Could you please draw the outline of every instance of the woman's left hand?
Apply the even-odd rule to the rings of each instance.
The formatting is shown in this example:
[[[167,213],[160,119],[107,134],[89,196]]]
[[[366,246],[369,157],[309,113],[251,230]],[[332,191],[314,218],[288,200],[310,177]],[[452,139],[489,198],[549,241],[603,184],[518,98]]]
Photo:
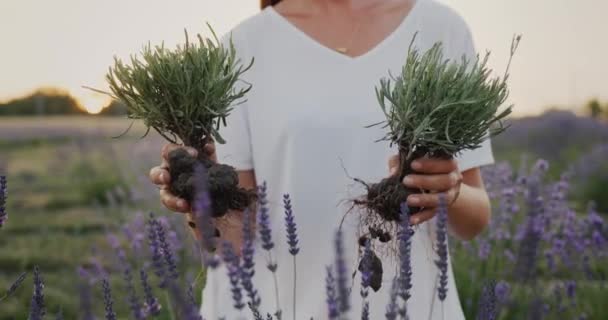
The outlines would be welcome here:
[[[407,205],[414,207],[423,207],[422,211],[411,216],[410,224],[418,224],[430,219],[436,214],[436,210],[439,205],[439,193],[443,193],[447,196],[445,200],[448,206],[454,203],[458,198],[463,177],[458,168],[457,162],[453,159],[427,158],[421,158],[412,162],[412,169],[417,173],[408,175],[403,179],[403,183],[406,187],[430,191],[427,193],[413,194],[407,197]],[[397,174],[400,162],[398,154],[389,159],[389,171],[392,175]]]

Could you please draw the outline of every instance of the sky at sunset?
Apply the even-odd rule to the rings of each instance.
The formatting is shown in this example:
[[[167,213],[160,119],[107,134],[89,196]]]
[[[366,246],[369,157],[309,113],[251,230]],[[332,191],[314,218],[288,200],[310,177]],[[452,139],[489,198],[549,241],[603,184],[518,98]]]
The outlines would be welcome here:
[[[105,89],[104,76],[115,55],[122,57],[138,52],[147,41],[157,45],[163,40],[170,48],[184,40],[184,27],[191,33],[206,32],[205,22],[209,22],[221,35],[242,20],[258,11],[258,0],[51,0],[0,0],[0,101],[24,95],[39,87],[59,87],[67,90],[93,111],[107,102],[104,97],[97,96],[82,88],[83,85]],[[608,1],[602,0],[458,0],[441,0],[464,16],[472,30],[478,51],[492,50],[493,54],[490,65],[498,70],[503,70],[507,61],[510,42],[513,34],[520,33],[524,36],[511,71],[511,101],[516,104],[516,112],[521,115],[538,113],[548,105],[566,106],[580,104],[593,97],[608,100],[608,24],[605,19],[608,11]]]

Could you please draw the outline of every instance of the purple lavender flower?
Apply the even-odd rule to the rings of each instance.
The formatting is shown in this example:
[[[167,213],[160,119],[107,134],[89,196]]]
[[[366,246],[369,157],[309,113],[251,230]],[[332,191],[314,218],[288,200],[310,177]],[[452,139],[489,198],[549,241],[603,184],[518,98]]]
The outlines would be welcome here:
[[[151,287],[148,280],[148,276],[146,271],[142,267],[140,270],[140,279],[144,294],[144,299],[145,301],[143,309],[143,313],[146,317],[151,315],[155,316],[159,314],[161,310],[161,306],[158,301],[158,300],[154,295]]]
[[[575,298],[576,288],[576,282],[572,280],[568,280],[570,281],[566,281],[565,286],[566,290],[566,294],[568,297],[569,298],[573,300]]]
[[[289,246],[289,250],[290,254],[294,256],[298,254],[299,250],[298,244],[297,227],[295,222],[295,218],[292,209],[291,200],[289,194],[284,194],[283,198],[285,213],[285,222],[287,234],[287,241]]]
[[[521,280],[526,281],[533,279],[536,273],[536,263],[541,237],[537,224],[538,217],[542,216],[544,208],[544,202],[540,194],[540,182],[538,178],[534,178],[529,180],[528,193],[526,199],[528,209],[527,220],[524,225],[524,230],[519,249],[517,259],[515,263],[515,277]]]
[[[13,295],[20,287],[25,279],[28,273],[24,272],[19,275],[19,276],[12,284],[7,290],[4,296],[0,297],[0,302],[1,302],[6,299]]]
[[[499,304],[504,304],[508,301],[510,293],[510,285],[506,282],[504,281],[500,281],[496,283],[495,288],[495,295]]]
[[[249,303],[253,310],[258,308],[261,302],[261,300],[256,289],[254,288],[252,280],[255,272],[254,252],[254,244],[251,214],[247,208],[244,212],[243,225],[243,243],[241,256],[242,258],[242,266],[240,271],[241,281],[243,287],[249,298]]]
[[[496,292],[496,285],[495,281],[489,281],[483,286],[481,298],[479,304],[478,313],[476,319],[481,320],[495,320],[497,317],[497,300],[495,292]]]
[[[133,281],[133,278],[130,263],[127,261],[125,251],[121,249],[118,251],[118,255],[121,266],[123,269],[123,278],[125,282],[127,289],[127,300],[132,313],[134,318],[137,320],[145,319],[142,313],[142,308],[140,304],[138,299]]]
[[[38,266],[34,266],[34,289],[31,301],[29,320],[41,320],[46,313],[44,299],[44,285]]]
[[[482,261],[487,260],[491,252],[491,245],[489,241],[487,240],[480,239],[478,242],[478,256]]]
[[[386,309],[385,315],[387,320],[395,320],[397,319],[398,311],[398,307],[397,298],[399,294],[399,286],[398,281],[399,281],[398,277],[395,277],[392,282],[389,299],[389,303],[387,304]]]
[[[136,212],[133,219],[128,223],[122,226],[122,230],[125,235],[130,248],[137,254],[141,252],[142,245],[145,240],[146,236],[144,232],[145,224],[145,220],[143,212]]]
[[[360,294],[363,299],[367,298],[368,294],[368,289],[371,284],[372,270],[372,260],[371,241],[366,241],[365,247],[361,263],[361,269],[360,267],[361,275],[361,287]]]
[[[349,275],[344,249],[342,231],[338,230],[335,235],[334,241],[335,257],[336,276],[336,280],[340,312],[345,314],[350,308],[350,292],[348,284],[348,273]]]
[[[363,306],[361,318],[363,320],[369,320],[369,302],[367,301],[365,301]]]
[[[292,299],[293,303],[293,317],[295,320],[296,314],[296,300],[297,278],[297,271],[296,256],[299,252],[297,232],[297,228],[292,208],[290,196],[287,194],[283,194],[283,199],[285,215],[285,222],[287,237],[287,242],[289,246],[289,252],[293,257],[293,295]]]
[[[7,220],[8,216],[6,212],[6,208],[7,188],[7,183],[6,176],[0,176],[0,228],[2,227],[6,220]]]
[[[409,208],[406,203],[401,203],[400,226],[400,231],[398,236],[399,242],[400,265],[399,268],[399,295],[404,302],[403,307],[399,311],[400,315],[403,319],[407,319],[407,302],[410,297],[410,290],[412,286],[411,249],[411,238],[413,234],[413,230],[411,228],[409,218]]]
[[[193,285],[189,284],[188,287],[187,294],[187,298],[189,306],[188,311],[188,319],[191,320],[203,320],[201,316],[198,313],[197,307],[198,305],[195,298]]]
[[[159,242],[158,237],[156,230],[156,220],[151,212],[150,214],[150,218],[147,229],[148,235],[149,244],[152,258],[152,264],[155,273],[159,280],[161,281],[159,286],[164,289],[167,285],[167,278],[165,274],[165,268]]]
[[[185,297],[182,288],[179,287],[176,281],[170,281],[167,287],[169,294],[172,299],[172,305],[175,306],[179,313],[183,315],[183,319],[188,320],[202,320],[202,317],[198,313],[196,305],[192,303],[192,298]],[[188,292],[187,295],[191,295]]]
[[[157,237],[165,262],[166,266],[167,266],[168,276],[173,279],[178,279],[177,266],[174,257],[172,249],[166,239],[166,235],[164,227],[160,223],[156,218],[153,222],[155,229]]]
[[[213,226],[211,208],[211,200],[209,195],[206,177],[207,177],[204,166],[199,164],[195,168],[194,172],[195,186],[195,197],[192,205],[194,217],[194,221],[201,234],[200,247],[205,253],[215,252],[217,245],[215,237],[216,235],[216,228]],[[205,258],[203,262],[209,267],[217,267],[217,262],[214,256],[209,254],[204,254],[203,257]]]
[[[272,234],[270,226],[270,221],[268,205],[267,194],[267,184],[265,181],[262,185],[258,186],[258,203],[259,207],[258,212],[259,224],[259,231],[263,250],[269,251],[274,248],[274,244],[272,240]]]
[[[91,292],[90,283],[85,281],[80,281],[79,286],[80,310],[82,315],[81,319],[86,320],[94,320],[92,309],[92,297]]]
[[[242,290],[240,284],[240,265],[239,257],[235,253],[232,245],[228,242],[224,242],[222,251],[224,260],[227,270],[230,283],[231,290],[233,301],[233,306],[238,310],[242,310],[245,306],[243,301]]]
[[[444,301],[447,295],[447,284],[448,280],[447,276],[448,266],[447,232],[447,210],[445,196],[444,194],[439,194],[439,204],[437,216],[437,226],[436,230],[437,236],[437,252],[438,258],[435,263],[439,269],[439,276],[438,295],[440,300]]]
[[[338,299],[336,290],[336,286],[335,279],[333,273],[333,268],[330,266],[326,266],[326,302],[328,310],[328,319],[337,319],[340,314],[338,304]]]
[[[106,320],[116,320],[116,315],[113,310],[113,302],[112,298],[110,285],[107,279],[106,280],[105,278],[101,280],[102,284],[103,293],[103,297],[105,308],[105,316]]]

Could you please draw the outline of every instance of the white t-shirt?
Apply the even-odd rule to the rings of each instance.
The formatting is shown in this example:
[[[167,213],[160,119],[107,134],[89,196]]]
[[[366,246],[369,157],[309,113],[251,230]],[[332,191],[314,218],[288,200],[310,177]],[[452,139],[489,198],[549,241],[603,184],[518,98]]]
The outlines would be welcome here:
[[[217,146],[219,160],[240,170],[254,170],[258,183],[267,182],[275,247],[273,255],[277,258],[280,299],[284,319],[292,319],[292,258],[285,240],[282,194],[287,193],[291,195],[298,228],[301,250],[297,257],[297,319],[327,319],[325,296],[325,266],[333,263],[333,235],[349,206],[347,201],[363,194],[364,190],[349,177],[357,177],[369,182],[377,182],[388,175],[387,158],[397,152],[386,142],[375,142],[386,133],[380,126],[364,128],[385,119],[377,101],[374,88],[390,72],[399,75],[414,33],[418,31],[415,46],[425,51],[438,41],[444,42],[444,56],[459,60],[463,54],[473,58],[476,54],[468,27],[458,14],[433,0],[418,0],[406,19],[381,43],[361,56],[352,58],[325,47],[298,29],[271,7],[244,21],[231,32],[234,45],[244,63],[255,57],[254,66],[243,76],[252,86],[245,103],[236,107],[228,120],[228,127],[220,130],[228,144]],[[464,318],[450,267],[448,295],[442,306],[436,294],[437,270],[434,261],[435,219],[417,226],[412,245],[413,286],[408,306],[410,319],[447,319],[456,320]],[[203,294],[202,314],[207,319],[253,319],[247,309],[241,315],[233,310],[226,269],[221,268],[208,273],[208,282]],[[254,282],[262,297],[262,311],[273,313],[275,309],[274,286],[270,272],[265,268],[265,253],[258,256]],[[370,293],[370,319],[384,318],[391,282],[398,266],[384,259],[383,289]],[[457,158],[461,171],[493,163],[493,158],[489,140],[481,148],[463,153]],[[349,213],[343,225],[350,271],[357,267],[357,215]],[[360,318],[361,301],[359,293],[360,279],[357,275],[351,295],[353,309],[350,319]]]

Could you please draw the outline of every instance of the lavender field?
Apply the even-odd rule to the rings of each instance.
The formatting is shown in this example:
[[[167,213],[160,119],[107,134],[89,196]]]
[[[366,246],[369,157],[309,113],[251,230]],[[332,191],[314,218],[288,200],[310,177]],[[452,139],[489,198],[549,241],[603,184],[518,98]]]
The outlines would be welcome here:
[[[181,287],[193,286],[186,300],[198,300],[199,290],[204,282],[199,255],[182,218],[160,207],[157,190],[147,179],[148,168],[157,164],[163,140],[152,132],[146,139],[138,139],[146,131],[138,124],[126,135],[116,139],[129,125],[128,120],[100,117],[0,118],[0,175],[7,175],[6,216],[0,219],[0,319],[25,319],[33,308],[54,320],[59,312],[64,319],[123,319],[153,316],[171,320],[168,302],[155,268],[154,250],[150,255],[149,244],[152,238],[173,254],[168,270],[176,274]],[[608,319],[608,310],[603,303],[608,300],[608,176],[608,124],[564,112],[550,112],[540,117],[513,120],[507,133],[493,141],[498,164],[483,169],[484,178],[493,202],[492,225],[479,237],[470,243],[451,238],[450,247],[461,301],[468,319]],[[26,271],[22,285],[14,290],[9,287]],[[111,287],[113,318],[107,309]],[[44,302],[41,306],[41,280],[44,284]]]

